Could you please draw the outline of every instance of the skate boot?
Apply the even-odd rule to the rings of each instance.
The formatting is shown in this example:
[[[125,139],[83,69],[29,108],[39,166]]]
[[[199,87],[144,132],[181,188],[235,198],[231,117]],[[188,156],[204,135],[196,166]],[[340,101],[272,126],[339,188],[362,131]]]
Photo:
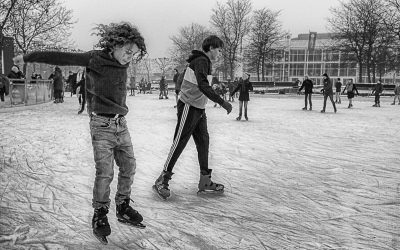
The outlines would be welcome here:
[[[309,110],[312,111],[312,107],[310,107]]]
[[[248,117],[246,116],[245,115],[245,120],[248,121]]]
[[[106,236],[109,236],[111,233],[111,229],[107,218],[108,208],[104,207],[100,207],[102,208],[95,209],[94,214],[92,220],[92,225],[93,233],[98,240],[103,244],[108,244],[108,240],[107,240]]]
[[[307,107],[303,107],[302,110],[307,110]]]
[[[375,105],[372,105],[372,107],[377,107],[377,104],[373,104]]]
[[[239,116],[235,119],[238,121],[242,120],[241,119],[241,116]]]
[[[153,185],[153,189],[156,191],[158,195],[161,199],[165,200],[171,196],[171,195],[170,191],[168,187],[169,185],[168,183],[171,178],[173,174],[172,172],[168,171],[163,171],[155,182],[155,185]]]
[[[394,102],[392,103],[391,104],[391,105],[395,105],[395,102]]]
[[[132,208],[129,204],[130,200],[129,199],[125,199],[123,203],[117,205],[116,214],[117,217],[119,222],[140,228],[145,228],[146,226],[140,222],[144,221],[142,216],[141,216],[139,212]]]
[[[211,175],[212,169],[209,169],[207,174],[202,172],[200,174],[200,180],[198,186],[198,190],[199,188],[198,194],[200,194],[207,193],[205,194],[212,193],[223,193],[224,191],[224,185],[215,183],[211,181]]]

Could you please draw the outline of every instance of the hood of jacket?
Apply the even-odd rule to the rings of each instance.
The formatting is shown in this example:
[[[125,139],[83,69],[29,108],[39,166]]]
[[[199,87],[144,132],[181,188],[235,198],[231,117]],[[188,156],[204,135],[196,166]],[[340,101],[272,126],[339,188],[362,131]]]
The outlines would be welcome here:
[[[188,63],[192,62],[195,59],[200,57],[204,57],[208,59],[207,60],[209,61],[210,64],[211,62],[209,58],[204,52],[197,50],[193,50],[192,53],[187,60]]]

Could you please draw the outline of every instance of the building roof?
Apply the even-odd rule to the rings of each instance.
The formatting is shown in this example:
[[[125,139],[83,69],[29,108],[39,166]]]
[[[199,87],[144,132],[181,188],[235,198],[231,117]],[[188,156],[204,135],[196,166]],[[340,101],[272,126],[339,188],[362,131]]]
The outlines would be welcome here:
[[[291,49],[301,48],[302,49],[306,49],[308,48],[309,40],[309,34],[300,34],[295,38],[291,38],[289,42],[289,40],[283,41],[281,42],[280,47],[289,47],[289,45]],[[315,44],[315,48],[319,48],[320,49],[330,47],[334,45],[333,35],[335,35],[332,33],[317,33],[316,43]]]

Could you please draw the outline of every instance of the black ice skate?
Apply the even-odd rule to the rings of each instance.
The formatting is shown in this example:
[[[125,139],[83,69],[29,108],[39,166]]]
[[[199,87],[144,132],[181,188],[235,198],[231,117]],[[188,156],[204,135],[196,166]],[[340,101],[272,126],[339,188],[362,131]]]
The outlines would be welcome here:
[[[224,191],[224,185],[215,183],[211,181],[211,175],[212,169],[209,169],[208,173],[201,173],[200,176],[200,180],[198,186],[198,190],[197,194],[222,194]]]
[[[126,199],[122,204],[117,205],[116,214],[117,217],[119,222],[140,228],[145,228],[146,226],[140,222],[144,221],[142,216],[141,216],[139,212],[132,208],[129,204],[130,199]]]
[[[110,235],[111,234],[111,230],[107,217],[108,209],[104,207],[96,209],[95,208],[94,214],[92,220],[92,227],[94,236],[104,245],[108,244],[108,241],[106,237]]]
[[[155,182],[155,185],[153,185],[153,189],[161,199],[165,200],[169,198],[171,195],[171,193],[168,187],[169,185],[168,183],[170,179],[171,181],[171,175],[172,177],[173,173],[168,171],[163,171]]]

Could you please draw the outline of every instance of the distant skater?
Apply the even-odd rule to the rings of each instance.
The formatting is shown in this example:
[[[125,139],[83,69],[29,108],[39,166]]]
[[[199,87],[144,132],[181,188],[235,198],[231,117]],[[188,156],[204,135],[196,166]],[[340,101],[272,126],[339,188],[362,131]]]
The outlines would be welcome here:
[[[323,92],[324,98],[323,108],[321,111],[321,113],[325,113],[326,107],[326,103],[328,96],[333,106],[335,114],[337,111],[336,106],[334,101],[333,100],[333,87],[332,82],[327,73],[324,73],[323,76],[323,89],[320,91]]]
[[[307,100],[309,103],[309,109],[311,112],[312,108],[312,100],[313,86],[313,82],[309,79],[308,75],[306,75],[304,80],[299,90],[298,91],[299,94],[304,87],[305,91],[305,106],[301,109],[306,110],[307,110]]]
[[[223,47],[223,41],[216,36],[209,36],[202,42],[202,51],[197,50],[193,50],[188,60],[189,65],[186,69],[177,106],[177,122],[174,135],[174,140],[160,176],[156,180],[153,188],[161,198],[165,200],[170,197],[169,182],[174,172],[172,172],[176,162],[186,146],[190,138],[193,137],[196,146],[200,168],[200,178],[198,186],[199,192],[223,193],[224,189],[224,185],[216,183],[211,180],[212,169],[209,169],[208,163],[209,153],[209,136],[205,109],[208,99],[220,104],[229,114],[232,109],[231,104],[223,100],[219,95],[215,93],[211,86],[211,77],[212,61],[215,61],[221,55],[221,51]]]
[[[165,76],[162,76],[159,83],[159,89],[160,91],[159,95],[159,99],[163,99],[164,96],[166,100],[167,98],[168,100],[168,98],[166,90],[166,83]]]
[[[126,104],[127,92],[126,83],[129,64],[133,61],[138,62],[146,53],[146,47],[143,38],[137,28],[128,23],[112,23],[108,25],[97,25],[97,35],[101,37],[96,47],[103,49],[79,53],[48,51],[39,51],[24,55],[17,56],[14,60],[20,63],[29,62],[38,62],[56,65],[73,65],[86,67],[86,82],[87,106],[90,117],[90,130],[96,171],[94,181],[92,204],[94,211],[92,219],[92,227],[94,235],[104,244],[108,243],[106,236],[111,235],[111,229],[107,216],[110,205],[110,185],[114,177],[114,161],[119,168],[118,181],[115,195],[116,213],[117,221],[139,227],[145,227],[141,223],[143,219],[139,212],[132,208],[129,204],[131,200],[131,188],[134,179],[136,164],[132,143],[125,116],[129,112]]]
[[[395,105],[396,99],[398,99],[398,105],[400,105],[400,84],[398,83],[397,83],[394,89],[394,99],[392,104],[390,105]]]
[[[380,97],[383,91],[383,86],[380,80],[379,79],[373,90],[372,89],[372,93],[375,97],[375,104],[371,106],[376,107],[380,107]]]
[[[345,91],[347,91],[347,95],[349,102],[348,108],[352,108],[353,106],[353,101],[352,101],[355,95],[355,92],[358,96],[359,94],[359,93],[357,89],[355,84],[354,84],[352,79],[348,79],[350,80],[347,80],[347,83],[345,87],[342,92],[343,95]]]
[[[246,78],[240,82],[230,95],[231,96],[233,96],[238,90],[239,92],[239,116],[235,119],[239,121],[241,120],[243,107],[244,105],[244,116],[246,120],[247,121],[248,121],[248,117],[247,108],[249,100],[249,91],[253,91],[253,87],[250,81],[249,82],[250,76],[250,74],[246,73],[244,77]]]
[[[335,84],[335,90],[336,88],[335,96],[336,98],[335,103],[341,104],[341,99],[340,94],[341,96],[341,90],[342,84],[340,78],[337,78],[337,80]]]

